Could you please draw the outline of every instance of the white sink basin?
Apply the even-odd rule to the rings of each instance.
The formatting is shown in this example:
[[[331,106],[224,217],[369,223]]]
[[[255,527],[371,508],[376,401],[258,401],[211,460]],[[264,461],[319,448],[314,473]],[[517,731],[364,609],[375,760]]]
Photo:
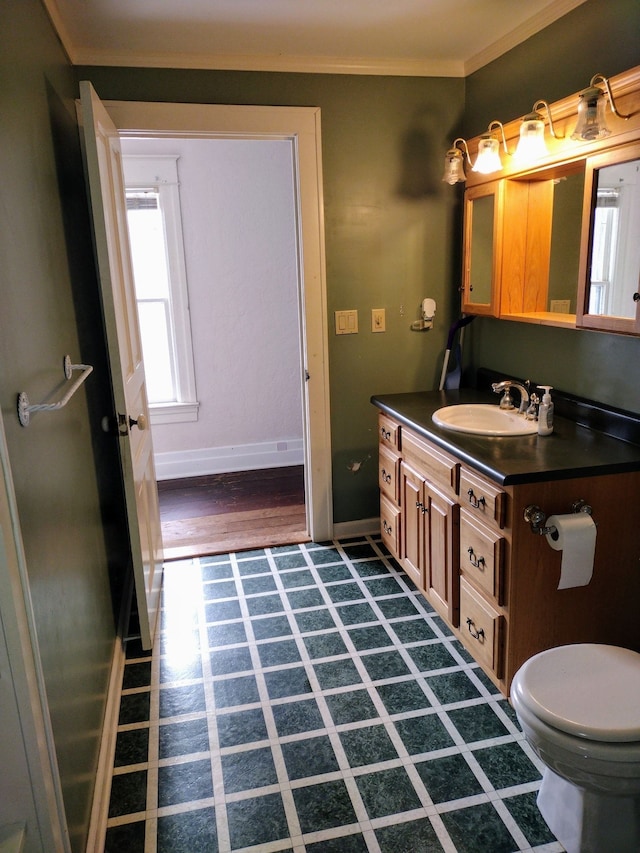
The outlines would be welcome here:
[[[444,407],[436,411],[432,417],[434,423],[443,428],[465,433],[492,436],[514,436],[532,434],[537,433],[537,421],[527,420],[515,410],[501,410],[498,405],[486,404],[458,404]]]

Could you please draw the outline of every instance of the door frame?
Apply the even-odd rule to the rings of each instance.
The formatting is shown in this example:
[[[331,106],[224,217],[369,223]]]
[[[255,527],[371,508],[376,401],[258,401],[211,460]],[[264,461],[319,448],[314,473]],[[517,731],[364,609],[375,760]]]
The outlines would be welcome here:
[[[291,140],[296,168],[294,177],[297,205],[298,253],[302,355],[304,360],[302,381],[304,459],[305,465],[305,499],[308,533],[315,542],[333,539],[333,516],[329,393],[328,338],[320,114],[320,109],[315,107],[287,107],[103,101],[121,137],[147,136],[152,137],[267,139]]]

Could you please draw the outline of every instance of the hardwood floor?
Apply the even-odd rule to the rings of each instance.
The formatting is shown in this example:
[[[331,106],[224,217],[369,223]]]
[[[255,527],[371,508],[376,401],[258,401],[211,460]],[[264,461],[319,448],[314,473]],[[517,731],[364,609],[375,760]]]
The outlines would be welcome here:
[[[184,479],[159,481],[158,487],[165,560],[177,559],[309,541],[304,500],[304,466],[291,467],[213,475]]]

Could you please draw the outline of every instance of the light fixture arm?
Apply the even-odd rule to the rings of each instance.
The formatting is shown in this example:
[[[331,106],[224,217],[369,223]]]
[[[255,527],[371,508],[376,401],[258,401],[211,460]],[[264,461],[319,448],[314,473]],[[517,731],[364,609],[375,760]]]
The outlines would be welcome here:
[[[623,114],[619,112],[616,106],[608,78],[601,74],[595,74],[590,81],[590,87],[594,88],[597,82],[603,83],[608,96],[612,112],[619,118],[626,120],[630,118],[632,114]]]
[[[549,123],[549,130],[552,136],[557,139],[565,138],[564,136],[560,136],[556,133],[549,104],[544,100],[539,100],[534,103],[530,116],[538,115],[541,108],[545,108]],[[529,116],[525,116],[526,121],[529,117]]]
[[[498,120],[492,120],[487,129],[487,135],[491,136],[492,131],[496,126],[500,128],[504,150],[506,154],[509,154],[503,124]]]
[[[451,149],[455,149],[462,150],[466,158],[467,162],[471,167],[471,160],[466,140],[462,138],[456,138],[452,144]],[[462,142],[462,148],[457,144]]]

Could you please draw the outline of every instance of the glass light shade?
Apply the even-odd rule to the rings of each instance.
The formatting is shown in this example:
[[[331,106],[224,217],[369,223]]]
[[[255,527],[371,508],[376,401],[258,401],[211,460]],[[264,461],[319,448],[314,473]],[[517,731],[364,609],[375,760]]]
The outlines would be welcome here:
[[[484,136],[480,138],[478,149],[478,154],[475,163],[473,167],[473,171],[486,174],[501,170],[502,166],[499,154],[499,141],[491,136]]]
[[[458,182],[465,182],[466,178],[463,165],[463,156],[461,151],[457,147],[449,150],[445,156],[445,166],[442,180],[448,184],[452,185]]]
[[[578,121],[575,129],[571,136],[571,139],[591,141],[608,137],[611,132],[607,126],[605,117],[606,101],[603,90],[594,86],[580,92],[578,110]]]
[[[544,122],[539,114],[535,113],[524,117],[520,129],[520,136],[518,144],[514,153],[514,158],[521,162],[529,162],[544,156],[549,153],[544,136],[545,128]]]

